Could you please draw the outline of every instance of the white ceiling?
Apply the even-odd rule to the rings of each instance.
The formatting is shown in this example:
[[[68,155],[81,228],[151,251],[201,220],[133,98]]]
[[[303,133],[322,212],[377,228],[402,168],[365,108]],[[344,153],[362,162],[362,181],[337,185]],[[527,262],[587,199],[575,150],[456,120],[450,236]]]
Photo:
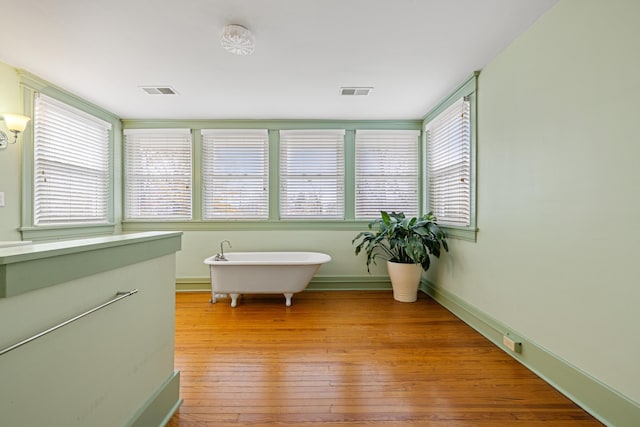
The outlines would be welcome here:
[[[558,0],[181,0],[1,0],[3,21],[0,27],[0,61],[26,70],[106,109],[123,118],[155,119],[419,119],[445,95],[477,70],[482,68]],[[231,23],[245,25],[255,34],[256,50],[252,56],[235,56],[221,49],[219,38],[223,25]],[[375,88],[370,96],[339,97],[340,86],[371,86]],[[147,95],[139,87],[150,85],[170,85],[180,94],[172,96]]]

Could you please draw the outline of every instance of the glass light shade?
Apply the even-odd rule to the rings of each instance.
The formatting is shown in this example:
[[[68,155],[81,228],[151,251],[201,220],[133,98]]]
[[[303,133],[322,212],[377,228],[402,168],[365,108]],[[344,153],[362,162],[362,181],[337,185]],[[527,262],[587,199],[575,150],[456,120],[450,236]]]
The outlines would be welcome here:
[[[255,51],[255,40],[253,34],[246,28],[240,25],[231,24],[224,27],[221,37],[221,43],[224,49],[233,54],[242,56],[249,55]]]
[[[25,129],[27,124],[30,120],[30,118],[22,115],[3,113],[3,116],[7,129],[13,132],[23,132]]]

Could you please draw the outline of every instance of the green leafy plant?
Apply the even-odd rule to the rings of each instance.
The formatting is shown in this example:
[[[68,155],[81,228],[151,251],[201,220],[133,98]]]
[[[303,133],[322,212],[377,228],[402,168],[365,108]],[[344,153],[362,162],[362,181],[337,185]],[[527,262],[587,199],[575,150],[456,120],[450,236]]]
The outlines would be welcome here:
[[[368,226],[369,231],[361,232],[352,240],[353,245],[359,240],[355,249],[355,254],[358,255],[363,249],[367,255],[366,263],[368,272],[371,263],[375,264],[376,258],[380,257],[389,261],[399,263],[420,264],[424,271],[428,270],[430,263],[430,254],[439,257],[441,252],[441,247],[448,251],[448,247],[445,234],[437,224],[437,220],[431,212],[419,217],[406,218],[404,213],[388,213],[381,210],[381,217],[372,221]]]

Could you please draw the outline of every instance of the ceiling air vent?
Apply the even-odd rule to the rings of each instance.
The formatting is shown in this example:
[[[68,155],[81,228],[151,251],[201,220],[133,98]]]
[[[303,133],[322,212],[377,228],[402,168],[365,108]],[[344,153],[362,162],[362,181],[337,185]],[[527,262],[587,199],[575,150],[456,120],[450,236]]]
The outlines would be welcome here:
[[[373,89],[373,87],[342,87],[340,91],[340,94],[344,96],[366,96],[370,94]]]
[[[143,86],[145,87],[141,87],[144,92],[151,95],[174,95],[178,93],[171,87],[169,86]]]

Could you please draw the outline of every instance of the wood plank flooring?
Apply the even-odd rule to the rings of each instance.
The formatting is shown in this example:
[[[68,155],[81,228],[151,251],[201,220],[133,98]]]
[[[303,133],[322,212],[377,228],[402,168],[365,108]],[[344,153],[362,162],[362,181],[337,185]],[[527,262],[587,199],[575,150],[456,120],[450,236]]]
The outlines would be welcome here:
[[[208,293],[178,293],[176,299],[176,344],[175,367],[181,371],[181,393],[184,403],[168,423],[169,427],[237,426],[279,425],[284,426],[540,426],[601,426],[596,420],[431,299],[422,293],[416,303],[401,303],[393,300],[390,291],[354,292],[307,292],[294,295],[292,307],[285,307],[282,295],[245,296],[234,310],[225,299],[211,305]]]

